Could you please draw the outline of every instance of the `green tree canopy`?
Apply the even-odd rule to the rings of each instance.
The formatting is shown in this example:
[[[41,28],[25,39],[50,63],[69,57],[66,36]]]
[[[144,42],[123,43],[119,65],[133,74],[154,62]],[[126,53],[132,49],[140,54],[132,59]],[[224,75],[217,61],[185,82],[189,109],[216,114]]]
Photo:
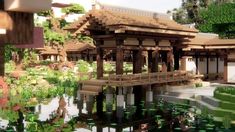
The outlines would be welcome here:
[[[76,4],[72,4],[72,6],[64,8],[62,10],[63,13],[68,14],[72,13],[79,14],[85,13],[85,11],[84,7],[80,6],[82,5]]]
[[[219,34],[221,37],[226,38],[234,38],[235,36],[235,3],[224,3],[222,4],[211,4],[208,8],[201,10],[200,9],[199,16],[201,21],[199,22],[197,27],[198,27],[200,31],[205,32],[213,32]]]

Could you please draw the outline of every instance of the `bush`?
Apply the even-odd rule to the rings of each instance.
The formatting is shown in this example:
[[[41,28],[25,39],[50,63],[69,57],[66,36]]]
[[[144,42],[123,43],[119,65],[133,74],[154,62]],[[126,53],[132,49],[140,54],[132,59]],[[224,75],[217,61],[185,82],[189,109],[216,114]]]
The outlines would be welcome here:
[[[235,103],[228,102],[222,101],[221,101],[219,106],[223,109],[234,110],[235,112]]]
[[[78,67],[78,71],[81,72],[89,72],[91,68],[91,66],[88,62],[81,60],[79,60],[76,65]]]
[[[223,101],[227,101],[233,103],[235,103],[235,95],[231,95],[226,93],[221,93],[217,91],[214,92],[214,97],[218,99]]]
[[[197,88],[198,87],[202,87],[204,85],[201,83],[195,83],[195,87]]]

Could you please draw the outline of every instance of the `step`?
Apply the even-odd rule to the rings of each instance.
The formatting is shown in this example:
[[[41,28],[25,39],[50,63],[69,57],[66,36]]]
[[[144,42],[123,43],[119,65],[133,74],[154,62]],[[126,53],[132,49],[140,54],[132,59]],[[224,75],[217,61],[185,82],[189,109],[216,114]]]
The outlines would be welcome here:
[[[166,92],[165,95],[173,96],[177,97],[186,98],[190,98],[194,97],[195,94],[194,93],[182,92]]]
[[[102,90],[102,86],[86,85],[83,85],[82,88],[82,90],[93,91],[97,92],[101,92]]]
[[[196,105],[195,106],[200,109],[203,110],[204,109],[208,109],[209,111],[208,112],[212,113],[213,111],[217,109],[217,107],[215,107],[205,102],[200,100],[196,100]]]
[[[183,103],[183,104],[187,103],[187,102],[189,99],[179,97],[167,95],[158,95],[154,97],[156,98],[154,99],[162,99],[168,102],[175,103]]]
[[[84,90],[80,90],[79,92],[80,94],[91,95],[98,95],[100,93],[97,92]]]
[[[202,101],[207,103],[215,107],[219,107],[220,103],[220,100],[214,98],[210,96],[207,96],[201,95],[201,99]]]
[[[108,80],[100,80],[92,79],[90,80],[80,81],[80,83],[82,83],[84,85],[92,85],[101,86],[106,85],[107,81]]]

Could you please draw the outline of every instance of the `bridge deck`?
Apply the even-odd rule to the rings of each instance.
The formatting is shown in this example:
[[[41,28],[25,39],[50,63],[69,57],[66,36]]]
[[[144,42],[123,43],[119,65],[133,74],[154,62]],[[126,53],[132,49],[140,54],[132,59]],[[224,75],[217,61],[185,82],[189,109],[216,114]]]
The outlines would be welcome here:
[[[194,78],[194,76],[188,72],[184,71],[175,71],[173,72],[165,72],[147,73],[134,74],[120,75],[110,75],[101,79],[93,79],[84,81],[80,81],[80,83],[85,84],[90,84],[100,86],[118,86],[122,87],[129,86],[146,85],[151,84],[157,84],[173,82],[178,82],[187,81]]]

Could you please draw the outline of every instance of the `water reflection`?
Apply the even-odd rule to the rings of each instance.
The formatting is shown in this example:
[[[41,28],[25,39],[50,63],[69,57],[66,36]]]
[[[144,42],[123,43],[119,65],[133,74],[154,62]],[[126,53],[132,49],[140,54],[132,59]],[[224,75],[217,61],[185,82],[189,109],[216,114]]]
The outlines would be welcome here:
[[[105,104],[104,112],[102,117],[97,116],[95,113],[96,100],[93,98],[88,99],[88,101],[78,101],[72,97],[65,95],[62,96],[43,101],[39,104],[33,107],[23,107],[18,105],[14,105],[12,109],[5,109],[6,114],[11,115],[15,115],[14,119],[8,121],[0,118],[0,125],[3,130],[22,131],[32,131],[30,130],[39,131],[64,131],[91,132],[89,131],[98,132],[111,132],[132,131],[136,130],[147,131],[183,131],[194,131],[205,130],[209,128],[213,131],[217,130],[213,120],[207,117],[203,117],[196,115],[194,109],[190,111],[189,107],[187,106],[168,104],[160,101],[151,103],[143,101],[139,105],[140,110],[140,114],[136,112],[138,108],[130,103],[123,103],[127,105],[123,108],[118,106],[113,108],[111,104]]]

